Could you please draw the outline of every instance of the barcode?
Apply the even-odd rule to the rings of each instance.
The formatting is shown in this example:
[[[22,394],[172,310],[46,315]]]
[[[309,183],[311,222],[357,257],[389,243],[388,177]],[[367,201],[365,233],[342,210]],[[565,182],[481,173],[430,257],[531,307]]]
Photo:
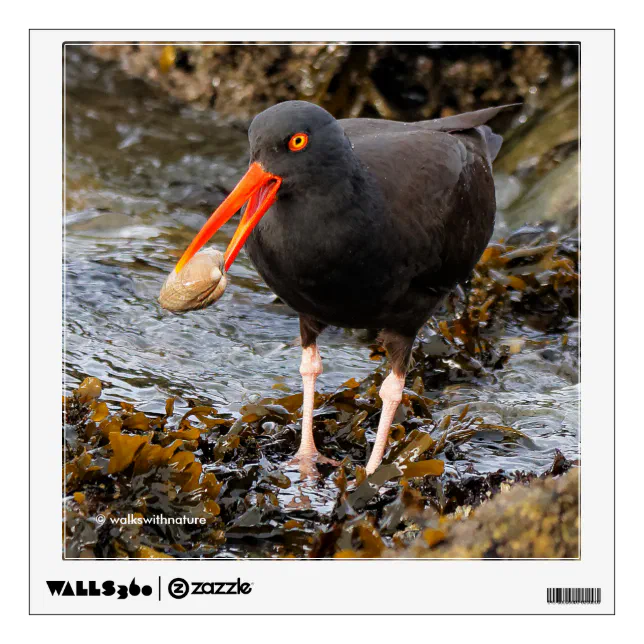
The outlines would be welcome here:
[[[601,604],[601,588],[547,588],[547,602],[550,604]]]

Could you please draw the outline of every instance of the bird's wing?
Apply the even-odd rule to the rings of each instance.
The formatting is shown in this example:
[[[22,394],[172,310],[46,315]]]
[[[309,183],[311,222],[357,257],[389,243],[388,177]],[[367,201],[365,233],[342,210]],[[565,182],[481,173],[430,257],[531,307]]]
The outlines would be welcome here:
[[[491,109],[435,121],[411,123],[358,119],[340,121],[353,145],[355,153],[378,184],[386,203],[396,205],[389,214],[392,248],[400,249],[401,258],[391,257],[389,261],[398,266],[408,266],[413,279],[429,287],[458,281],[466,276],[487,243],[494,219],[495,203],[491,163],[500,146],[490,128],[482,124],[503,108]]]
[[[384,122],[384,126],[377,129],[349,126],[345,130],[351,141],[355,153],[365,167],[375,178],[389,203],[404,204],[421,196],[425,199],[432,194],[440,194],[455,187],[467,165],[487,156],[484,137],[474,129],[466,134],[430,130],[419,125]]]
[[[482,134],[486,145],[482,150],[490,161],[494,160],[500,148],[503,138],[494,133],[486,124],[501,112],[521,104],[517,103],[493,107],[437,119],[409,123],[404,122],[364,118],[338,120],[354,145],[369,144],[386,138],[391,139],[401,135],[432,131],[450,133],[474,130]]]

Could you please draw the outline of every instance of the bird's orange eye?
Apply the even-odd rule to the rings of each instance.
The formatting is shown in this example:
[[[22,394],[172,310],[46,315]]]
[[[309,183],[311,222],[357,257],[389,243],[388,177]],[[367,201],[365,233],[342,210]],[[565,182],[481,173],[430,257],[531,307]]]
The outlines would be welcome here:
[[[295,133],[290,139],[288,145],[289,149],[294,152],[299,151],[303,149],[307,146],[308,142],[308,135],[304,133]]]

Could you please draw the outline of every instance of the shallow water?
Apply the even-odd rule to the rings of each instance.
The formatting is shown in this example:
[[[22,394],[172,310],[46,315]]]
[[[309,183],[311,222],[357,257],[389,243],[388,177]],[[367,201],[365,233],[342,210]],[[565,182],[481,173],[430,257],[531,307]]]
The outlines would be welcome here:
[[[299,389],[298,318],[266,288],[243,252],[232,267],[230,286],[221,300],[212,308],[179,316],[163,311],[156,301],[160,287],[180,255],[215,206],[241,176],[248,162],[246,133],[210,113],[175,104],[146,85],[67,46],[65,278],[65,393],[73,389],[87,375],[98,377],[104,384],[104,400],[127,400],[143,411],[162,413],[168,396],[178,396],[175,412],[182,413],[191,398],[213,405],[219,410],[237,411],[244,402]],[[530,340],[492,379],[450,387],[441,393],[441,414],[454,413],[467,404],[488,422],[507,424],[526,433],[533,443],[510,443],[486,436],[460,447],[467,460],[450,463],[448,470],[459,470],[471,461],[480,472],[502,469],[542,472],[550,466],[556,447],[569,458],[578,457],[577,331],[572,328],[564,351],[557,338],[518,328],[515,334]],[[375,368],[369,357],[369,343],[361,332],[331,329],[320,338],[325,369],[318,388],[329,393],[349,378],[361,379]],[[210,242],[223,251],[239,220],[235,217]],[[545,341],[556,347],[546,354]]]

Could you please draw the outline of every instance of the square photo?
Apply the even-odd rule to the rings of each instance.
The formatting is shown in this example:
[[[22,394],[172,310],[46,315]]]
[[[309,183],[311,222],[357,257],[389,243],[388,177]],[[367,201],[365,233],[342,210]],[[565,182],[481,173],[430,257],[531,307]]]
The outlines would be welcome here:
[[[580,555],[580,47],[578,43],[425,43],[97,42],[64,45],[63,398],[63,559],[424,559],[578,559]],[[555,593],[593,590],[552,588]]]

